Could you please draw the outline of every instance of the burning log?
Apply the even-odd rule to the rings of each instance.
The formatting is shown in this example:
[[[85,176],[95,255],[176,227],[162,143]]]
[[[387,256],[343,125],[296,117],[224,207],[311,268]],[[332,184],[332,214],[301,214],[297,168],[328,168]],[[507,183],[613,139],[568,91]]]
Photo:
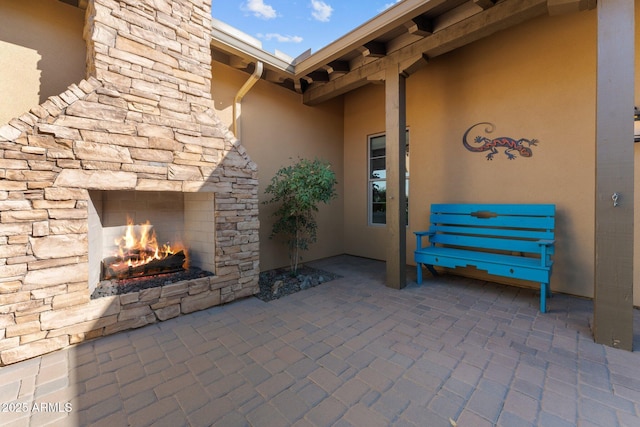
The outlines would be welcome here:
[[[104,280],[134,278],[134,277],[155,275],[157,274],[174,272],[184,270],[183,265],[186,259],[186,254],[182,250],[176,253],[168,255],[164,258],[160,259],[154,259],[142,265],[129,265],[128,261],[135,258],[135,254],[129,254],[126,259],[118,257],[111,257],[103,260],[103,276]]]

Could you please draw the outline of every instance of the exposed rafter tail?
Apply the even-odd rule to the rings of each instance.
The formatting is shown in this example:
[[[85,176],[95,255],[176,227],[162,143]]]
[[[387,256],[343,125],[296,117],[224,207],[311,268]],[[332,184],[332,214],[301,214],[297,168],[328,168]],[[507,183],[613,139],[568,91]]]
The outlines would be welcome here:
[[[594,9],[597,5],[597,0],[547,0],[547,6],[550,17],[551,16],[559,15],[568,13],[572,13],[581,11]]]
[[[410,34],[418,36],[425,37],[432,34],[433,30],[433,26],[432,21],[424,16],[421,15],[414,18],[410,21],[404,24],[405,27]]]
[[[367,57],[382,57],[386,56],[386,47],[384,43],[372,41],[367,43],[363,46],[358,49],[362,55],[362,56]]]
[[[495,4],[495,0],[473,0],[475,4],[479,6],[484,10],[486,10],[494,6]]]
[[[427,64],[429,60],[429,58],[425,53],[405,61],[400,64],[400,68],[401,72],[404,77],[408,77],[416,72]]]

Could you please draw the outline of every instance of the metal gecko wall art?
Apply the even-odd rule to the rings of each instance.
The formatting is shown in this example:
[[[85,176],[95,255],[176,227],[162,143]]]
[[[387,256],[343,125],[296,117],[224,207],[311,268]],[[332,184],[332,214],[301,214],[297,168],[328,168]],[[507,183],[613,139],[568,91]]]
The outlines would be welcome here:
[[[463,134],[463,144],[466,149],[473,152],[488,152],[486,156],[487,160],[493,160],[494,155],[498,154],[498,148],[503,148],[505,154],[509,160],[513,160],[519,155],[522,157],[532,157],[533,153],[531,149],[532,146],[537,146],[538,142],[536,139],[528,139],[522,138],[517,140],[509,137],[488,138],[488,137],[479,135],[474,138],[473,144],[468,141],[468,137],[471,131],[475,128],[484,125],[488,126],[483,130],[488,134],[493,133],[495,129],[495,125],[489,122],[481,122],[473,125]]]

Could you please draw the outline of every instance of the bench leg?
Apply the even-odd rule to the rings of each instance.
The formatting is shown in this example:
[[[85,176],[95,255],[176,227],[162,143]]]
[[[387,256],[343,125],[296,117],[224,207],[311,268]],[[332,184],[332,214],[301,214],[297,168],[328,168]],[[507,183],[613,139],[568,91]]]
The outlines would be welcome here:
[[[421,284],[422,282],[422,268],[423,264],[421,263],[417,263],[417,284]],[[430,272],[434,277],[437,277],[438,275],[437,271],[435,269],[432,265],[424,264],[424,265]]]
[[[540,298],[540,312],[545,314],[546,310],[546,299],[548,295],[549,291],[549,285],[546,283],[541,283]]]
[[[437,271],[435,269],[432,265],[426,265],[427,268],[434,277],[437,277],[438,275]]]

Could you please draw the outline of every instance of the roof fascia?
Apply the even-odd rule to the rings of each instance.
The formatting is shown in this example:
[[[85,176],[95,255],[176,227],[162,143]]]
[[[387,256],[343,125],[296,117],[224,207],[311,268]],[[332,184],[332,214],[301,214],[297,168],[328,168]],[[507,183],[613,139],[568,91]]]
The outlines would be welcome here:
[[[227,27],[232,28],[220,21],[214,19],[213,22],[211,45],[220,49],[227,53],[231,53],[240,57],[250,59],[253,61],[260,61],[274,69],[289,74],[293,77],[295,69],[292,61],[289,61],[269,53],[265,51],[261,48],[260,43],[256,43],[252,37],[246,36],[249,39],[244,40],[245,37],[240,38],[240,33],[244,36],[238,29],[234,32],[229,30]]]

